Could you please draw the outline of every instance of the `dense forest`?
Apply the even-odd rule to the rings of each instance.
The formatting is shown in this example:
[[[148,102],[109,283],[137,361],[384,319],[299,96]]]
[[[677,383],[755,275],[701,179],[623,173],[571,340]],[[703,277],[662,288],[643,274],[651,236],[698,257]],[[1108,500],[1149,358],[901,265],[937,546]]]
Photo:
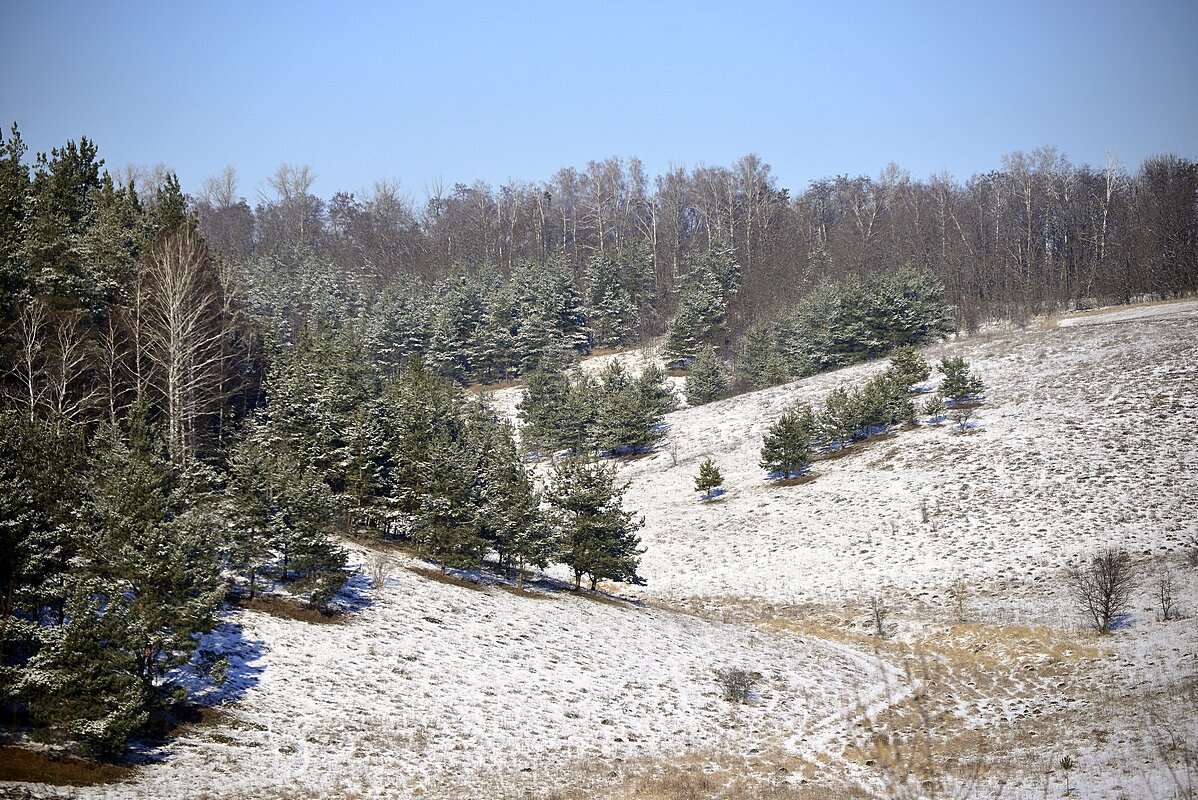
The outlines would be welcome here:
[[[677,403],[659,369],[631,375],[617,362],[596,377],[571,368],[580,354],[660,339],[670,366],[689,371],[691,404],[872,358],[998,318],[1020,321],[1052,311],[1198,290],[1198,165],[1172,156],[1152,158],[1131,175],[1113,160],[1101,169],[1073,165],[1050,148],[1005,157],[1002,169],[958,183],[945,174],[919,182],[891,164],[877,177],[825,178],[792,197],[755,155],[724,167],[677,168],[651,179],[636,159],[592,162],[539,183],[456,185],[416,206],[393,185],[317,199],[309,167],[281,166],[253,206],[241,195],[233,169],[210,179],[190,198],[170,171],[111,173],[87,137],[30,158],[15,125],[0,146],[0,696],[11,728],[110,757],[186,699],[171,677],[182,664],[200,665],[196,642],[226,602],[279,590],[332,614],[347,573],[341,537],[387,537],[447,567],[490,564],[519,577],[557,561],[581,581],[636,580],[640,521],[622,509],[614,470],[598,458],[651,448],[662,436],[662,419]],[[522,435],[464,387],[519,378],[526,382]],[[527,461],[557,454],[547,481],[535,479]]]

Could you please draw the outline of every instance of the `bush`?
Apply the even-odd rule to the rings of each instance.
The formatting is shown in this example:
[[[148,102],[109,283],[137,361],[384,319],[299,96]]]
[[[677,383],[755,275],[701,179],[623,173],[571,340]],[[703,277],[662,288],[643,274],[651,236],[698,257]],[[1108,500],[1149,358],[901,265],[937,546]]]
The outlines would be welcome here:
[[[760,678],[760,674],[741,668],[731,668],[727,669],[718,669],[714,672],[724,700],[732,703],[745,704],[749,703],[756,681]]]

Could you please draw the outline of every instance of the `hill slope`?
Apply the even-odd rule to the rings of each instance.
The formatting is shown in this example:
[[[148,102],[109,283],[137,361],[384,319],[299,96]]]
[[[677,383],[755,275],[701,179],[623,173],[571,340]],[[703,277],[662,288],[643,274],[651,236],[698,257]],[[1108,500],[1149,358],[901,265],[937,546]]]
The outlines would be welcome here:
[[[843,797],[921,795],[1040,797],[1063,786],[1056,761],[1070,753],[1080,764],[1069,779],[1089,797],[1171,796],[1183,780],[1197,781],[1198,631],[1191,620],[1153,620],[1153,577],[1168,564],[1184,610],[1198,614],[1198,579],[1184,559],[1185,543],[1197,537],[1198,461],[1198,302],[1081,317],[1048,328],[1004,332],[947,343],[928,354],[962,354],[986,381],[988,398],[969,433],[925,424],[816,463],[812,480],[791,487],[769,484],[757,462],[764,429],[796,398],[816,403],[835,385],[859,383],[885,365],[868,364],[669,415],[670,437],[659,451],[618,466],[630,486],[626,502],[645,517],[644,588],[606,587],[636,601],[575,596],[546,583],[528,593],[432,577],[402,556],[381,588],[356,581],[366,605],[337,624],[315,625],[247,610],[234,611],[208,644],[234,653],[226,703],[210,721],[184,730],[126,783],[73,789],[15,784],[37,796],[132,797],[556,797],[611,796]],[[1108,543],[1131,550],[1141,575],[1133,618],[1113,636],[1100,638],[1082,629],[1069,595],[1066,569]],[[699,503],[692,479],[705,455],[723,469],[728,494],[716,502]],[[750,704],[725,701],[716,669],[754,672]],[[883,638],[877,635],[872,598],[883,613]],[[513,408],[518,392],[506,389],[499,405]],[[359,563],[374,554],[356,547]]]

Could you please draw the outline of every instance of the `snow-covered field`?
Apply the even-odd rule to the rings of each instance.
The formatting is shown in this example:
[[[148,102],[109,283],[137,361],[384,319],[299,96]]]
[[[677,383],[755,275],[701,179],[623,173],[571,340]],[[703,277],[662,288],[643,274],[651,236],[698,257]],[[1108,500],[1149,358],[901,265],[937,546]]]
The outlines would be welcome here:
[[[213,721],[185,729],[126,783],[82,788],[8,787],[38,796],[125,797],[625,797],[634,796],[837,797],[908,796],[1044,797],[1064,792],[1063,756],[1078,762],[1068,779],[1081,797],[1193,797],[1198,783],[1198,568],[1186,561],[1198,538],[1198,302],[1085,314],[1037,329],[1000,331],[944,343],[926,353],[963,355],[986,382],[987,398],[969,432],[953,432],[950,423],[904,430],[814,465],[814,479],[794,486],[771,485],[757,464],[763,432],[796,398],[818,403],[836,385],[856,385],[886,365],[868,364],[669,415],[669,438],[658,451],[618,466],[630,488],[625,501],[645,517],[643,587],[605,586],[628,601],[435,580],[399,556],[382,588],[356,581],[365,606],[337,624],[314,625],[244,610],[231,614],[211,642],[235,650],[226,701]],[[1067,570],[1108,544],[1131,551],[1140,577],[1133,617],[1109,638],[1084,631],[1068,592]],[[1168,565],[1185,618],[1158,623],[1152,609],[1155,580]],[[757,673],[750,704],[725,701],[714,671],[729,667]],[[724,472],[726,494],[701,503],[692,485],[700,461],[710,455]],[[670,774],[706,775],[700,791],[667,788]],[[513,414],[520,390],[506,389],[493,397],[497,407]],[[885,610],[885,639],[875,636],[871,599]]]

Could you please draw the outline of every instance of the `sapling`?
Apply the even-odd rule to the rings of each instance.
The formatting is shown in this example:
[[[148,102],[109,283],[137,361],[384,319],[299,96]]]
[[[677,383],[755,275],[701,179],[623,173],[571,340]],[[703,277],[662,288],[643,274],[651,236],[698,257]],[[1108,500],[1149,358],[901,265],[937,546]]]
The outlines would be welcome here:
[[[1066,783],[1065,794],[1067,795],[1072,793],[1072,789],[1070,783],[1070,773],[1076,766],[1076,761],[1066,754],[1060,761],[1058,765],[1064,771]]]
[[[714,490],[722,485],[722,476],[719,469],[710,458],[706,458],[700,465],[698,474],[695,479],[696,491],[704,492],[704,499],[709,501],[712,497]]]

